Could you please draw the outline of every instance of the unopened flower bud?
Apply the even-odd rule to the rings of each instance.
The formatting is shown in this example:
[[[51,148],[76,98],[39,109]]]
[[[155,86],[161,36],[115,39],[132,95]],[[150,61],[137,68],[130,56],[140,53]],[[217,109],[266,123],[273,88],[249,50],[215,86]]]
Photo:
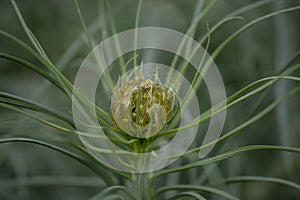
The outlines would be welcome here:
[[[164,86],[157,80],[145,79],[140,69],[136,68],[129,74],[119,78],[119,79],[114,89],[111,99],[111,107],[110,105],[112,119],[121,130],[130,135],[136,137],[144,138],[152,136],[158,133],[165,127],[166,123],[170,121],[174,115],[174,111],[177,106],[175,92],[170,88]]]

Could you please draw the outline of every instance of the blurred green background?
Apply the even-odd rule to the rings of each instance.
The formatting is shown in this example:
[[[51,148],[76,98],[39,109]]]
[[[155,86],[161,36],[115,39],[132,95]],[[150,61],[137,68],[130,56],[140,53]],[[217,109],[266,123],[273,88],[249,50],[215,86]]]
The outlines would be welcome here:
[[[44,148],[27,144],[0,144],[0,199],[25,199],[87,199],[101,190],[101,181],[88,169],[63,155]],[[254,81],[267,76],[271,76],[280,71],[282,66],[291,58],[300,47],[300,10],[291,13],[280,15],[258,24],[248,30],[236,38],[221,54],[215,61],[222,75],[228,95]],[[82,27],[73,0],[28,0],[24,1],[18,0],[18,5],[29,27],[41,43],[49,57],[63,73],[72,81],[83,59],[89,52]],[[213,168],[192,170],[184,172],[180,181],[187,184],[190,176],[196,175],[212,182],[222,177],[245,175],[257,175],[284,178],[300,184],[300,174],[299,155],[268,151],[247,153],[216,164]],[[253,144],[273,144],[300,147],[300,95],[295,95],[270,114],[228,140],[217,145],[211,155],[219,153],[236,147]],[[71,101],[45,80],[26,68],[1,58],[0,63],[0,90],[27,98],[47,105],[67,113],[71,111]],[[185,33],[192,20],[198,0],[144,0],[141,10],[140,27],[155,26],[173,29]],[[0,138],[17,137],[27,137],[50,141],[55,144],[68,137],[27,117],[0,107]],[[263,108],[276,98],[282,95],[298,83],[282,81],[274,87],[270,87],[261,102],[259,96],[252,97],[232,108],[228,112],[224,133],[232,129]],[[255,183],[231,184],[227,189],[243,199],[300,199],[300,193],[294,189],[273,184]],[[109,13],[103,0],[95,0],[85,1],[81,0],[79,4],[84,18],[92,33],[96,44],[112,34]],[[244,20],[235,20],[224,25],[211,35],[210,53],[226,38],[244,24],[258,17],[283,8],[300,5],[299,0],[276,0],[253,11],[243,14]],[[229,13],[233,12],[246,5],[260,1],[252,0],[219,0],[198,25],[193,37],[197,40],[206,32],[205,22],[212,26]],[[135,18],[138,0],[110,0],[112,16],[118,32],[134,28]],[[0,28],[16,36],[29,43],[10,2],[6,0],[0,0]],[[23,58],[39,65],[34,58],[10,40],[0,36],[0,51]],[[48,180],[47,184],[29,186],[25,184],[27,180],[34,177]],[[87,187],[80,187],[68,186],[68,182],[86,182]],[[55,185],[61,179],[65,181],[65,185]],[[163,185],[168,183],[163,180],[158,184]],[[253,108],[258,101],[258,108]],[[99,181],[100,188],[95,187]],[[77,139],[70,137],[71,141]],[[53,179],[53,185],[49,180]]]

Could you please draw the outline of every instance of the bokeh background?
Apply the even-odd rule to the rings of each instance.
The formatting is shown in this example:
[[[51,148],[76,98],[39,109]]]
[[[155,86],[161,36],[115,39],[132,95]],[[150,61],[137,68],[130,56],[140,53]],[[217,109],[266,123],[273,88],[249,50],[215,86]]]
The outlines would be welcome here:
[[[101,180],[97,179],[93,173],[78,163],[56,152],[28,144],[0,144],[0,199],[26,200],[43,199],[87,199],[101,190]],[[275,75],[300,47],[300,10],[291,13],[279,15],[256,25],[240,35],[225,49],[215,61],[222,75],[228,95],[254,81],[267,76]],[[76,8],[72,0],[29,0],[23,1],[19,0],[17,3],[29,27],[41,43],[49,57],[72,82],[82,61],[89,51]],[[217,182],[222,177],[245,175],[271,176],[288,179],[300,184],[300,160],[298,155],[272,151],[262,151],[244,154],[209,166],[184,172],[178,180],[182,183],[189,183],[192,175],[205,184]],[[253,144],[270,144],[300,147],[300,95],[295,95],[267,116],[228,140],[217,145],[211,155],[237,147]],[[66,113],[71,112],[71,101],[45,80],[26,68],[14,63],[0,59],[0,91],[7,92],[42,103]],[[144,0],[141,10],[139,27],[152,26],[165,27],[185,33],[193,18],[193,14],[197,6],[198,0]],[[77,141],[74,137],[64,135],[58,131],[43,125],[25,116],[0,107],[0,138],[27,137],[49,141],[57,145],[66,138]],[[228,112],[224,133],[234,128],[269,104],[273,99],[280,97],[299,83],[282,81],[274,86],[270,87],[263,97],[257,96],[252,97],[232,108]],[[254,183],[233,184],[221,187],[244,199],[300,199],[300,193],[288,187],[272,184]],[[300,5],[299,0],[276,0],[253,11],[243,14],[244,20],[235,20],[224,25],[211,35],[211,43],[208,52],[212,52],[220,43],[241,26],[258,17],[283,8]],[[109,11],[102,0],[79,1],[82,13],[96,43],[111,35]],[[255,0],[219,0],[198,25],[193,37],[197,40],[206,32],[205,22],[212,26],[226,15],[250,3],[259,2]],[[135,18],[138,0],[110,0],[111,10],[117,32],[134,28]],[[10,33],[29,43],[10,2],[6,0],[0,0],[0,29]],[[35,59],[9,39],[0,35],[0,52],[6,53],[20,57],[39,65]],[[160,181],[160,186],[172,182],[172,175],[164,181]],[[86,187],[75,187],[74,182],[86,182]],[[29,179],[33,181],[30,185],[26,184]],[[299,75],[299,71],[293,75]],[[41,117],[45,116],[35,113]]]

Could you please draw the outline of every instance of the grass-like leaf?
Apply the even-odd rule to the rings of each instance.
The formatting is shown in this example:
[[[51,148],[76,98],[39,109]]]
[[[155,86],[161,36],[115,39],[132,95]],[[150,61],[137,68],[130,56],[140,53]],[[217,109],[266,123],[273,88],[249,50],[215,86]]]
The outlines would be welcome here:
[[[232,34],[219,45],[214,51],[211,56],[214,60],[229,43],[230,45],[230,42],[243,32],[250,28],[256,24],[260,22],[273,17],[280,14],[291,12],[295,11],[300,9],[300,6],[296,6],[296,7],[289,8],[274,12],[263,16],[255,19],[248,23]]]
[[[50,144],[49,143],[33,139],[27,138],[10,138],[6,139],[0,139],[0,144],[9,143],[29,143],[39,145],[47,148],[52,149],[61,153],[75,160],[76,160],[84,165],[89,168],[102,178],[106,183],[111,184],[112,182],[112,180],[110,176],[109,176],[104,172],[102,172],[95,168],[94,167],[89,161],[78,155],[74,153],[60,147]]]
[[[123,195],[121,197],[123,196],[124,198],[124,195],[130,199],[135,200],[135,198],[126,187],[122,186],[113,186],[109,187],[104,190],[100,193],[96,195],[89,199],[90,200],[96,200],[105,198],[106,196],[117,192],[118,194],[118,192],[122,192]]]
[[[61,90],[61,91],[65,92],[62,87],[59,83],[54,77],[50,75],[45,71],[43,70],[39,67],[27,61],[17,57],[10,55],[2,53],[0,53],[0,57],[4,59],[6,59],[14,62],[20,64],[25,67],[35,72],[43,77],[50,82],[55,86]]]
[[[128,175],[128,174],[122,172],[114,169],[101,162],[101,161],[89,152],[84,148],[78,145],[72,143],[69,145],[71,145],[80,151],[93,160],[100,166],[120,176],[127,179],[131,179],[130,178]]]
[[[19,20],[22,26],[22,27],[26,34],[29,39],[34,47],[35,47],[36,51],[46,60],[50,61],[42,47],[36,38],[31,31],[27,26],[25,21],[15,1],[16,0],[10,0],[16,13]]]
[[[162,171],[153,176],[153,180],[154,180],[159,177],[162,176],[172,173],[178,172],[189,169],[197,167],[220,161],[239,155],[246,152],[257,150],[273,150],[291,152],[296,153],[300,153],[300,148],[286,147],[282,146],[266,145],[254,145],[250,146],[246,146],[238,148],[235,149],[221,154],[213,157],[204,159],[190,164],[184,165],[180,167]]]
[[[236,177],[231,177],[224,180],[225,183],[229,184],[233,183],[250,182],[263,182],[277,184],[283,185],[296,189],[300,191],[300,185],[291,181],[290,181],[283,179],[271,177],[253,176],[240,176]]]
[[[19,177],[16,181],[16,179],[10,179],[2,180],[0,183],[0,188],[5,188],[5,189],[17,187],[47,187],[52,186],[83,187],[95,187],[97,188],[106,187],[106,185],[103,181],[103,180],[98,177],[78,176],[31,176],[29,177],[23,178]]]
[[[11,94],[3,92],[0,91],[0,102],[12,105],[17,106],[24,108],[42,113],[47,114],[54,117],[62,120],[73,126],[73,121],[70,116],[69,116],[65,114],[60,111],[54,109],[44,105],[25,98],[21,97]]]
[[[177,194],[170,198],[170,200],[179,199],[183,197],[193,197],[195,199],[202,200],[206,200],[206,198],[205,198],[199,194],[194,192],[182,192],[178,194]]]
[[[192,190],[196,191],[205,192],[211,193],[222,197],[227,199],[234,200],[238,200],[238,198],[230,194],[215,188],[206,186],[202,186],[188,185],[176,185],[178,186],[173,186],[163,187],[157,190],[156,192],[156,196],[158,196],[162,193],[168,191],[176,190],[179,191],[183,190],[186,191]]]

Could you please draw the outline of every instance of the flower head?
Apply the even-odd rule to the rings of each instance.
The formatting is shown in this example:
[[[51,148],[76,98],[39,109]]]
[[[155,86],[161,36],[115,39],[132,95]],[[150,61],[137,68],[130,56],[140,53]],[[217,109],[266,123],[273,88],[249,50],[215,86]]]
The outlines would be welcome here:
[[[156,134],[164,128],[167,122],[168,122],[172,119],[176,105],[176,99],[175,92],[169,87],[164,87],[159,80],[156,72],[155,80],[145,79],[140,68],[134,67],[136,68],[127,75],[120,77],[115,87],[111,100],[111,115],[114,122],[121,130],[130,135],[136,137],[141,137],[143,138],[152,136]]]

